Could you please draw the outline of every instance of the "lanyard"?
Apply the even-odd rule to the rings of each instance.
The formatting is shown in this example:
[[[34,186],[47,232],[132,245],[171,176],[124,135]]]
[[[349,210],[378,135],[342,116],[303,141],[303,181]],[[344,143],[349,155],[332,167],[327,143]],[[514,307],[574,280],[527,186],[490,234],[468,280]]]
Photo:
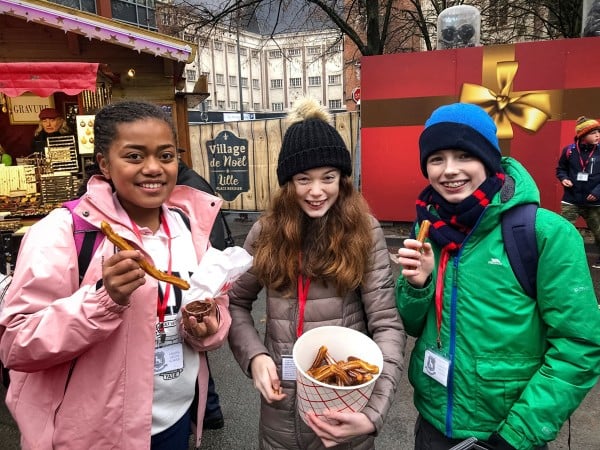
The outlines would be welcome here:
[[[297,330],[297,337],[301,336],[303,332],[304,313],[310,285],[310,279],[305,277],[302,275],[298,275],[298,292],[299,310],[299,314]]]
[[[443,302],[443,284],[444,276],[449,258],[450,254],[447,248],[443,248],[441,253],[439,266],[436,279],[435,296],[436,317],[437,333],[437,342],[438,348],[441,348],[441,337],[440,339],[441,331],[442,316]]]
[[[159,321],[159,331],[164,334],[164,319],[170,295],[171,285],[170,283],[165,283],[165,290],[162,301],[160,295],[160,285],[159,288],[159,292],[157,295],[157,313]],[[167,273],[171,276],[172,266],[171,239],[170,227],[169,227],[166,218],[160,220],[168,240],[168,269]],[[134,232],[140,241],[143,243],[141,234],[137,225],[131,220],[131,225]]]
[[[595,148],[591,150],[586,161],[584,162],[582,153],[580,149],[579,148],[579,144],[577,144],[577,149],[580,162],[582,168],[582,172],[584,172],[586,171],[586,167],[590,160],[595,150]]]
[[[308,295],[310,284],[310,279],[301,275],[302,255],[300,255],[299,273],[297,283],[299,309],[299,313],[297,329],[297,337],[301,336],[303,332],[303,328],[305,307]]]

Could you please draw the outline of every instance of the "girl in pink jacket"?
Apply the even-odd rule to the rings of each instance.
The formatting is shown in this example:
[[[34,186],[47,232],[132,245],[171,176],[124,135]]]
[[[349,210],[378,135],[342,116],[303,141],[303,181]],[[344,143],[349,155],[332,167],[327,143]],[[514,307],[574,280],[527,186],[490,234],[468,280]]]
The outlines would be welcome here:
[[[22,449],[187,449],[190,435],[190,409],[197,385],[200,394],[198,416],[203,418],[208,378],[205,352],[220,346],[226,337],[231,321],[226,297],[212,298],[216,305],[215,312],[200,323],[193,319],[183,323],[180,312],[191,299],[180,288],[148,276],[139,264],[144,259],[160,270],[188,281],[209,245],[209,234],[221,203],[219,198],[185,186],[176,186],[178,163],[174,128],[168,115],[158,106],[142,102],[123,102],[105,107],[96,115],[94,129],[97,160],[103,175],[90,178],[87,192],[73,212],[99,229],[103,220],[134,248],[120,251],[106,238],[95,251],[83,280],[79,281],[77,254],[73,233],[73,218],[67,208],[58,208],[34,225],[23,239],[13,280],[0,315],[0,358],[10,370],[11,380],[6,402],[20,429]],[[196,431],[199,446],[201,421]]]

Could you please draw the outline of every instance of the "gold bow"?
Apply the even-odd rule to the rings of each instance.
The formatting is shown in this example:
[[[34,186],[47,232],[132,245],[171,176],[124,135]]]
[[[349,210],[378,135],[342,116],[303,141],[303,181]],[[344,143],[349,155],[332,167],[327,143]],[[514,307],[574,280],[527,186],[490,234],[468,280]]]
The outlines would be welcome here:
[[[469,83],[463,83],[460,96],[460,102],[476,104],[481,107],[493,118],[498,130],[497,135],[499,139],[513,139],[512,122],[530,131],[535,132],[550,118],[550,97],[547,93],[529,92],[511,97],[512,84],[518,68],[518,61],[502,61],[497,63],[496,76],[497,82],[500,92],[497,93],[483,86]]]

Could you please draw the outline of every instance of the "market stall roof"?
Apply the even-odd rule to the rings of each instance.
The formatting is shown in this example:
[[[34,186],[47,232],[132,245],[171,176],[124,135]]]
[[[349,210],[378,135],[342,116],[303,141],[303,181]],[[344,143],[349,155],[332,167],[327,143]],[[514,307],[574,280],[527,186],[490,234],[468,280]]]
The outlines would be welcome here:
[[[0,92],[10,97],[16,97],[26,92],[30,92],[41,97],[47,97],[57,91],[70,95],[76,95],[85,90],[95,91],[99,63],[46,62],[23,62],[21,63],[0,63]]]
[[[149,31],[100,16],[40,0],[0,0],[0,14],[6,14],[43,25],[60,29],[65,32],[71,32],[92,39],[108,42],[138,51],[180,62],[188,63],[194,60],[196,47],[185,41],[155,32]]]

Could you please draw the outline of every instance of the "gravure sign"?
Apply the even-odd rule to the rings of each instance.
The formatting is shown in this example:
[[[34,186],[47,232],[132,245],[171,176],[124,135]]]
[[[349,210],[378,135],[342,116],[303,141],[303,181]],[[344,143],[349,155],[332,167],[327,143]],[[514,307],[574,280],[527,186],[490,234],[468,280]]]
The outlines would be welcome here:
[[[54,100],[53,96],[45,97],[39,97],[30,93],[24,93],[20,97],[8,98],[8,104],[10,115],[10,124],[39,124],[39,119],[38,115],[40,111],[45,108],[54,108]]]
[[[210,182],[217,192],[227,201],[233,201],[241,192],[248,192],[249,188],[248,140],[237,137],[230,131],[222,131],[212,140],[206,142],[210,178]]]

